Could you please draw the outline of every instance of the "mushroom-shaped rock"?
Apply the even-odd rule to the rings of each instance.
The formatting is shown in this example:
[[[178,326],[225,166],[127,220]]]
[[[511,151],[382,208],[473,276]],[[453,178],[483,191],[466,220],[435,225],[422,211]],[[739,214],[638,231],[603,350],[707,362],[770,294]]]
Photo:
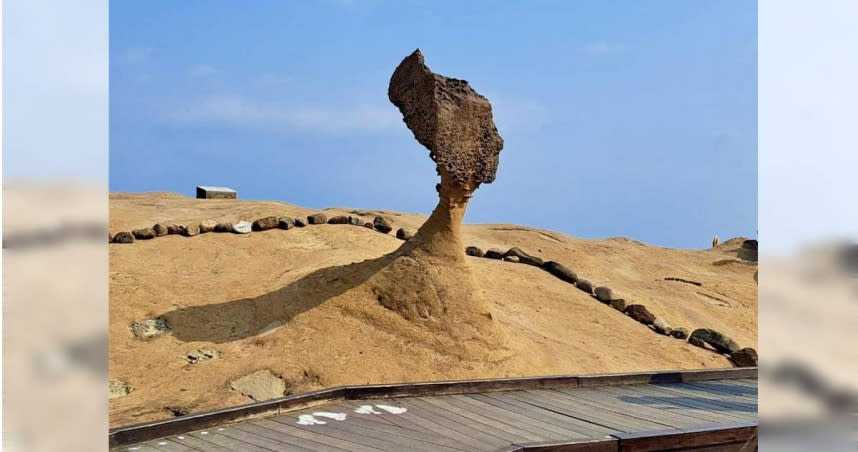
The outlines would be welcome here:
[[[278,218],[275,216],[270,216],[262,218],[255,220],[252,224],[252,230],[257,231],[263,231],[276,228],[278,227]]]
[[[706,328],[702,328],[693,331],[689,338],[689,342],[697,346],[705,348],[706,343],[720,353],[725,354],[730,354],[739,350],[740,348],[738,344],[726,335],[715,330]]]
[[[135,239],[142,240],[147,240],[155,238],[156,234],[153,228],[147,228],[144,228],[133,230],[132,233]]]
[[[743,348],[730,354],[731,360],[739,367],[753,367],[757,366],[758,362],[758,358],[756,350],[752,348]]]
[[[656,318],[645,306],[638,304],[634,304],[626,307],[624,312],[637,321],[646,325],[650,325],[653,324]]]
[[[113,243],[134,243],[134,237],[131,232],[123,231],[116,234],[113,238]]]
[[[466,255],[476,257],[484,257],[485,253],[479,248],[475,246],[469,246],[465,249]]]
[[[376,230],[383,233],[389,233],[393,229],[389,221],[384,217],[380,216],[376,216],[373,221],[373,225]]]
[[[597,299],[605,303],[609,303],[614,297],[612,289],[608,287],[604,286],[599,286],[594,289],[594,293]]]
[[[577,282],[578,276],[571,270],[559,263],[554,261],[548,261],[543,264],[543,268],[551,274],[560,279],[566,282],[573,284]]]

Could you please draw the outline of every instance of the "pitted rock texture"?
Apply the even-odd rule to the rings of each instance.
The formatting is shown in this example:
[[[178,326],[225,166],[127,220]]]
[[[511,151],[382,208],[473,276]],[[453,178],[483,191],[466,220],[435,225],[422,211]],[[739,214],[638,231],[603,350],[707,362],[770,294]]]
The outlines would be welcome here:
[[[401,111],[405,123],[420,143],[429,149],[431,157],[438,167],[439,174],[447,174],[456,183],[473,191],[482,183],[491,183],[495,179],[499,158],[499,153],[504,144],[493,121],[491,105],[487,99],[472,89],[467,81],[450,78],[434,73],[424,64],[424,57],[418,49],[402,61],[392,75],[388,90],[389,100]]]

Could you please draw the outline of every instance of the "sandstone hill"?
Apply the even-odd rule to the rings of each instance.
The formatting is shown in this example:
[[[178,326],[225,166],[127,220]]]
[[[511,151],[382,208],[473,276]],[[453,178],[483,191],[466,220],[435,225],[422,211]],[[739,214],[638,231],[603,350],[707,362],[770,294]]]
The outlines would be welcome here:
[[[489,349],[474,348],[442,330],[426,329],[422,323],[410,321],[359,287],[373,276],[373,262],[403,244],[393,233],[400,227],[416,230],[427,217],[386,211],[333,208],[320,211],[329,217],[348,214],[370,221],[379,214],[391,220],[394,230],[388,234],[352,225],[324,224],[286,230],[274,229],[247,234],[207,233],[191,237],[171,235],[110,246],[110,376],[117,396],[109,400],[112,427],[246,403],[275,394],[303,392],[336,385],[535,375],[732,367],[725,356],[658,333],[536,266],[467,256],[467,263],[487,305],[489,322],[504,338]],[[465,224],[463,230],[465,244],[487,249],[517,247],[542,259],[560,262],[597,285],[608,286],[629,303],[640,303],[674,327],[709,328],[726,333],[743,347],[757,347],[757,264],[742,248],[743,239],[730,239],[711,249],[683,250],[656,247],[626,238],[587,240],[519,225]],[[110,194],[110,232],[129,231],[159,223],[199,224],[203,220],[230,222],[273,216],[305,217],[318,211],[275,201],[197,200],[170,193]]]

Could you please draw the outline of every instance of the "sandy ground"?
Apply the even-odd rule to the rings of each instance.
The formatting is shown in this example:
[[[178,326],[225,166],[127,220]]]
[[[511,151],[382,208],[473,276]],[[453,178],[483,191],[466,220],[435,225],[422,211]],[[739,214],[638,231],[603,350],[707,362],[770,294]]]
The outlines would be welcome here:
[[[728,359],[673,338],[662,336],[539,269],[521,264],[475,258],[467,258],[499,329],[505,334],[507,351],[502,359],[468,360],[446,353],[418,328],[404,328],[397,321],[381,324],[367,315],[382,309],[377,302],[345,287],[335,274],[315,271],[375,258],[396,249],[402,242],[392,236],[348,225],[319,225],[299,229],[256,232],[246,235],[208,233],[195,237],[170,236],[110,246],[110,376],[136,387],[130,395],[110,400],[110,425],[117,426],[253,402],[230,388],[230,380],[266,368],[287,381],[287,392],[294,393],[338,385],[488,377],[730,367]],[[715,249],[685,250],[662,248],[623,238],[584,240],[520,225],[465,225],[466,244],[505,249],[515,246],[546,259],[560,262],[598,285],[607,285],[628,301],[643,304],[675,327],[712,328],[730,335],[743,347],[757,347],[757,264],[738,257],[741,240],[727,241]],[[183,222],[252,220],[269,215],[303,216],[315,211],[279,202],[196,200],[169,193],[129,194],[110,194],[110,231],[114,233],[164,222]],[[173,333],[146,341],[136,340],[130,328],[132,321],[162,316],[172,318]],[[396,228],[405,226],[417,229],[426,217],[385,212]],[[202,347],[215,348],[221,357],[189,365],[185,354]],[[261,305],[277,305],[282,318],[265,318]],[[663,280],[667,276],[702,282],[700,286]],[[353,209],[326,209],[329,216]],[[257,329],[260,320],[272,322],[269,328]],[[365,211],[369,221],[378,211]]]

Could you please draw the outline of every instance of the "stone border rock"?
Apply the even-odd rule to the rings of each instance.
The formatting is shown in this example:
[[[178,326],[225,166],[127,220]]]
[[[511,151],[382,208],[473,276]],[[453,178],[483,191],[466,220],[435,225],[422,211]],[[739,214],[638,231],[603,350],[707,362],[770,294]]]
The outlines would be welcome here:
[[[484,252],[480,247],[468,246],[465,251],[467,256],[499,260],[506,262],[522,263],[538,267],[559,279],[576,287],[600,302],[607,305],[646,326],[655,333],[681,340],[687,340],[691,344],[729,357],[734,364],[740,367],[757,366],[757,352],[752,348],[740,348],[737,343],[727,336],[717,331],[705,328],[700,328],[689,334],[687,329],[683,327],[674,328],[663,318],[655,316],[642,304],[628,303],[625,299],[616,297],[612,289],[606,286],[597,286],[556,261],[544,261],[540,258],[529,254],[517,247],[511,248],[505,252],[497,248],[490,248]],[[683,282],[701,287],[701,283],[674,277],[668,277],[664,280]]]

